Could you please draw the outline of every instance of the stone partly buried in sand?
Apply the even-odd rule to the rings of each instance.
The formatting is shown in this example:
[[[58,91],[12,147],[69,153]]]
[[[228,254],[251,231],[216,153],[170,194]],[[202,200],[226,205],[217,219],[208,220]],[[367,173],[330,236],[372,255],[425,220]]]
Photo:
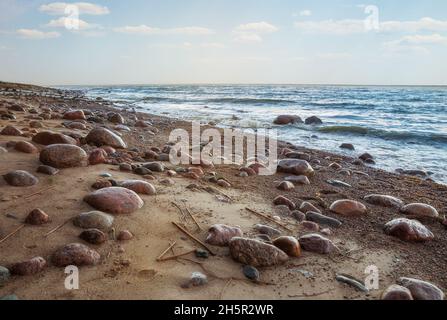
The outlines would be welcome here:
[[[60,144],[64,144],[77,145],[77,141],[73,138],[69,136],[65,135],[61,133],[57,133],[48,131],[44,131],[36,134],[32,139],[32,141],[38,144],[45,145]]]
[[[331,227],[336,228],[340,227],[343,223],[337,219],[323,215],[323,214],[316,212],[308,211],[305,216],[306,220]]]
[[[103,212],[97,211],[91,211],[89,212],[81,213],[73,219],[73,224],[78,227],[85,229],[99,229],[105,231],[110,230],[113,224],[114,220],[113,216]]]
[[[109,130],[101,127],[93,128],[85,138],[87,143],[95,145],[99,147],[102,146],[110,146],[114,148],[127,148],[127,146],[121,137]]]
[[[88,161],[90,165],[94,165],[106,163],[107,161],[107,153],[104,149],[98,148],[93,150],[92,150],[89,155]]]
[[[3,176],[4,179],[9,185],[19,187],[24,187],[36,185],[39,181],[38,178],[37,178],[28,172],[23,170],[16,170],[8,173],[4,175]]]
[[[255,267],[271,266],[281,264],[288,260],[288,256],[285,252],[274,246],[258,240],[239,237],[235,237],[230,240],[229,245],[230,253],[233,259],[242,263],[254,266]]]
[[[87,229],[82,232],[79,236],[81,239],[91,244],[95,244],[96,245],[104,243],[107,239],[107,235],[102,231],[98,229]]]
[[[295,205],[291,200],[285,197],[280,195],[281,196],[277,196],[273,201],[274,205],[283,205],[288,206],[290,210],[294,210],[296,206]]]
[[[395,197],[388,195],[375,194],[371,194],[366,196],[365,195],[364,200],[368,203],[385,207],[394,207],[399,209],[400,208],[404,205],[403,201]]]
[[[129,214],[141,208],[144,203],[142,199],[133,191],[125,188],[119,187],[110,187],[97,190],[88,195],[84,197],[84,201],[86,202],[94,208],[98,210],[114,214]]]
[[[85,245],[77,243],[72,243],[64,246],[58,249],[52,256],[51,260],[54,265],[60,267],[64,267],[68,265],[82,266],[87,265],[95,265],[99,262],[100,258],[100,254],[94,250]]]
[[[16,150],[25,153],[36,153],[40,151],[32,144],[26,141],[17,141],[19,142],[15,143],[14,148]]]
[[[332,241],[318,234],[307,234],[300,237],[299,240],[300,245],[304,250],[317,253],[323,254],[327,254],[331,253],[336,250],[336,246],[334,245]]]
[[[54,144],[46,147],[41,151],[39,159],[43,164],[51,166],[60,169],[65,168],[78,167],[87,166],[88,157],[86,152],[78,146],[65,144]]]
[[[344,199],[342,200],[338,200],[332,203],[329,209],[333,212],[334,212],[341,215],[348,216],[357,216],[361,215],[366,214],[367,210],[367,208],[361,203],[357,201],[353,200]]]
[[[277,238],[273,241],[273,245],[277,247],[283,251],[288,255],[292,257],[299,257],[301,254],[300,245],[297,239],[293,237],[289,236],[282,236]]]
[[[56,175],[59,171],[58,169],[51,166],[44,165],[40,165],[37,169],[36,171],[39,173],[45,174],[48,175]]]
[[[8,125],[0,131],[1,136],[2,135],[11,136],[20,136],[24,133],[22,131],[13,126]]]
[[[209,228],[207,236],[205,242],[206,242],[212,245],[221,246],[227,246],[233,237],[242,237],[244,232],[238,227],[233,227],[222,224],[215,224]]]
[[[422,217],[437,218],[439,215],[438,211],[433,207],[427,204],[419,203],[412,203],[404,206],[399,210],[406,215],[410,215],[416,217]]]
[[[304,175],[308,177],[310,177],[314,175],[314,171],[310,164],[305,160],[297,159],[284,159],[279,161],[278,166],[278,171],[280,172],[289,173],[297,175]]]
[[[432,240],[434,238],[434,234],[426,227],[417,220],[412,220],[404,218],[399,218],[392,220],[385,224],[384,230],[386,234],[394,236],[404,241],[408,241],[421,242]]]
[[[428,282],[417,279],[402,277],[398,281],[399,284],[409,289],[414,300],[444,300],[444,292],[434,285]]]
[[[382,293],[381,299],[384,300],[413,300],[410,290],[404,287],[399,285],[394,284],[390,286]]]
[[[133,191],[139,194],[151,195],[155,195],[156,194],[156,190],[154,186],[150,183],[142,180],[126,180],[120,183],[119,182],[119,186]]]
[[[40,225],[45,224],[49,222],[49,216],[42,210],[37,208],[37,209],[32,210],[28,215],[25,220],[25,223],[33,225]]]
[[[83,110],[72,110],[74,111],[69,111],[64,114],[63,117],[64,119],[71,120],[85,120],[86,118],[84,113]]]
[[[14,264],[9,268],[11,273],[11,274],[16,275],[24,276],[28,275],[32,275],[37,273],[41,271],[45,268],[47,264],[45,259],[41,257],[34,257],[32,259]]]

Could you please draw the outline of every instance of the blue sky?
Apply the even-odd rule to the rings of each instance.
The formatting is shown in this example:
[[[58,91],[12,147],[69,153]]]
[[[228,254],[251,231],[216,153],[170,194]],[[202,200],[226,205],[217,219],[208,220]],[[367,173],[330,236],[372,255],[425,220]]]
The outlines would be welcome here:
[[[77,2],[73,1],[57,2],[34,0],[0,0],[0,80],[50,85],[67,84],[133,84],[156,83],[287,83],[374,84],[395,85],[402,84],[447,85],[447,0],[423,1],[374,1],[368,2],[345,0],[320,1],[276,0],[146,0]]]

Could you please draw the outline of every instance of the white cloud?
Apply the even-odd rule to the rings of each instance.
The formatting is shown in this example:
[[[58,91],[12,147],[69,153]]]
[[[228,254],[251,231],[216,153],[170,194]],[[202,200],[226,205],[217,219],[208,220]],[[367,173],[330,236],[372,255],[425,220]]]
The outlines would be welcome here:
[[[83,30],[99,28],[99,25],[89,23],[81,19],[79,19],[68,17],[60,17],[60,18],[52,20],[47,24],[46,23],[46,27],[55,27],[66,28],[72,30]],[[70,28],[70,26],[76,26],[76,28]]]
[[[434,45],[438,44],[443,45],[447,44],[447,37],[445,37],[439,34],[434,34],[430,35],[413,35],[405,36],[400,39],[393,41],[387,42],[389,43],[400,44],[419,45],[424,44]]]
[[[67,15],[73,12],[66,12],[72,6],[76,6],[79,11],[79,14],[98,15],[103,15],[111,13],[108,8],[104,6],[97,5],[92,3],[84,2],[67,3],[63,2],[56,2],[52,3],[46,4],[39,6],[39,11],[54,15]],[[68,9],[67,8],[68,5]]]
[[[241,43],[258,43],[264,41],[261,35],[274,33],[280,29],[273,25],[266,22],[255,22],[253,23],[241,24],[233,29],[234,41]]]
[[[368,31],[365,27],[365,21],[357,19],[346,19],[344,20],[334,20],[312,21],[300,21],[294,23],[295,27],[302,32],[341,35],[364,33]],[[379,22],[379,28],[378,32],[406,32],[429,31],[447,31],[447,21],[437,20],[429,17],[425,17],[418,20],[410,21],[383,21]]]
[[[312,11],[310,10],[303,10],[299,12],[299,15],[302,16],[310,16],[312,15]]]
[[[201,27],[187,27],[171,28],[161,29],[163,28],[150,27],[146,25],[140,25],[138,26],[127,26],[116,28],[115,27],[114,31],[120,33],[132,34],[143,35],[159,35],[163,34],[176,35],[207,35],[214,34],[214,31],[210,29]]]
[[[33,29],[19,29],[15,32],[21,37],[27,39],[45,39],[56,38],[60,36],[60,33],[56,32],[44,32],[39,30]]]

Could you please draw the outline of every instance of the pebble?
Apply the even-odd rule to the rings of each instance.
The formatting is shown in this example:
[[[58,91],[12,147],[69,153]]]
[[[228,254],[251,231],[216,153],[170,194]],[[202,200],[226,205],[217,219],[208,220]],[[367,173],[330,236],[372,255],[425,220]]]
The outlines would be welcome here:
[[[64,114],[63,117],[64,119],[71,120],[85,120],[86,118],[84,113],[83,110],[72,110],[74,111],[69,111]]]
[[[308,177],[310,177],[314,175],[314,171],[310,164],[305,160],[295,159],[284,159],[279,161],[278,166],[278,171],[280,172],[289,173],[297,175],[304,175]]]
[[[201,286],[206,285],[208,282],[207,276],[200,272],[193,272],[189,280],[183,284],[182,283],[182,288],[187,288]]]
[[[254,227],[256,231],[257,231],[262,234],[265,234],[271,237],[275,237],[280,235],[281,233],[282,232],[270,226],[260,224],[256,224]]]
[[[433,207],[427,204],[419,203],[411,203],[401,207],[400,211],[405,214],[410,215],[416,217],[426,217],[437,218],[439,215],[438,211]]]
[[[119,184],[121,187],[129,189],[139,194],[151,195],[155,195],[156,194],[156,190],[154,186],[150,183],[145,181],[139,180],[125,180]]]
[[[37,209],[32,210],[28,215],[25,220],[25,223],[33,225],[40,225],[48,223],[50,219],[49,218],[48,214],[47,214],[42,210],[37,208]]]
[[[319,231],[320,228],[318,224],[314,222],[310,221],[303,221],[301,224],[301,226],[308,230],[315,232]]]
[[[311,156],[308,154],[301,152],[292,151],[285,153],[285,155],[288,158],[295,159],[299,159],[309,161],[311,160]]]
[[[40,151],[34,145],[29,142],[25,141],[19,141],[14,145],[15,150],[25,153],[30,153],[30,154],[34,153],[38,153]]]
[[[280,236],[273,241],[273,245],[285,252],[288,256],[295,257],[299,257],[301,254],[300,244],[296,238],[289,236]]]
[[[117,240],[122,241],[127,241],[133,239],[133,234],[128,230],[123,230],[121,231],[120,231],[117,237]]]
[[[434,238],[434,234],[426,227],[417,220],[412,220],[404,218],[397,218],[386,223],[384,229],[386,234],[394,236],[404,241],[409,241],[420,242],[432,240]]]
[[[51,259],[53,264],[58,267],[64,267],[68,265],[82,266],[87,265],[95,265],[99,263],[100,258],[100,254],[96,251],[92,249],[85,245],[78,243],[72,243],[64,246],[55,251]]]
[[[124,118],[118,113],[112,113],[110,114],[109,114],[107,119],[111,122],[117,124],[124,124],[125,122]]]
[[[284,179],[285,181],[289,181],[295,184],[308,185],[310,184],[310,182],[307,176],[301,175],[297,175],[299,176],[286,176]]]
[[[66,144],[53,144],[46,147],[41,151],[39,159],[43,164],[51,166],[60,169],[64,168],[81,167],[86,166],[88,162],[88,157],[86,152],[78,146]]]
[[[11,136],[20,136],[24,133],[22,131],[15,127],[10,125],[8,125],[0,131],[1,136],[2,135]]]
[[[148,175],[152,173],[152,171],[144,167],[136,167],[133,171],[135,174],[140,175]]]
[[[385,207],[389,207],[400,208],[404,205],[403,201],[395,197],[389,195],[373,194],[369,194],[371,195],[366,195],[364,198],[365,201],[372,204],[381,206]]]
[[[102,211],[115,214],[129,214],[141,208],[144,203],[142,199],[133,191],[125,188],[119,187],[110,187],[97,190],[84,197],[84,201],[96,209]]]
[[[288,206],[290,210],[294,210],[295,209],[295,205],[292,201],[285,197],[280,195],[281,196],[277,196],[273,201],[274,205],[284,205]]]
[[[291,216],[297,220],[299,222],[301,222],[305,220],[306,219],[306,215],[302,212],[298,210],[294,210],[293,212],[292,210]]]
[[[90,152],[88,160],[89,164],[92,165],[102,164],[107,162],[107,153],[104,149],[100,148],[96,149],[95,149]]]
[[[97,211],[92,211],[88,212],[82,213],[75,217],[72,223],[76,226],[85,229],[99,229],[105,231],[110,230],[112,226],[114,221],[114,217],[110,215],[103,212]]]
[[[245,277],[256,282],[259,281],[260,277],[260,274],[258,270],[254,267],[249,265],[245,265],[242,270]]]
[[[38,169],[37,167],[37,172],[40,173],[48,175],[56,175],[59,171],[60,170],[51,166],[43,165],[39,165]]]
[[[361,203],[357,201],[353,200],[343,199],[345,200],[338,200],[332,203],[329,209],[334,212],[341,215],[350,216],[357,216],[361,215],[366,214],[367,210],[365,206]]]
[[[334,186],[341,187],[345,187],[349,188],[353,187],[349,184],[339,180],[334,180],[330,179],[325,181],[327,182],[327,183]]]
[[[336,170],[340,170],[342,167],[341,165],[335,162],[334,162],[330,164],[329,163],[329,167],[332,169]]]
[[[19,187],[24,187],[36,185],[39,181],[38,178],[37,178],[28,172],[23,170],[16,170],[8,173],[4,175],[3,176],[4,179],[9,185]]]
[[[125,149],[127,146],[121,137],[109,130],[101,127],[93,128],[86,137],[86,142],[90,144],[96,145],[97,147],[104,146],[110,146],[114,148],[121,148]]]
[[[294,189],[295,187],[293,183],[289,181],[283,181],[278,184],[277,189],[285,191],[289,191]]]
[[[382,294],[381,299],[384,300],[413,300],[410,290],[404,287],[399,285],[394,284],[385,289]]]
[[[414,300],[444,300],[444,295],[443,291],[433,284],[428,282],[417,279],[402,277],[398,281],[400,285],[401,285],[409,289]]]
[[[217,183],[220,187],[227,188],[231,187],[231,184],[225,180],[223,179],[219,179],[217,182]]]
[[[274,207],[274,209],[275,213],[281,216],[290,216],[291,212],[288,206],[284,205],[278,205]]]
[[[98,180],[94,183],[93,183],[91,187],[96,190],[97,190],[105,188],[112,187],[113,185],[113,183],[109,180]]]
[[[10,278],[10,272],[6,267],[0,266],[0,287],[4,285]]]
[[[32,139],[32,141],[38,144],[43,145],[62,144],[77,145],[77,141],[73,138],[64,134],[47,131],[43,131],[36,134]]]
[[[266,234],[259,234],[255,235],[255,238],[264,242],[271,243],[272,243],[272,239]]]
[[[32,275],[40,272],[45,268],[47,264],[45,259],[41,257],[35,257],[29,260],[17,263],[11,266],[10,269],[11,274],[16,275],[24,276],[28,275]]]
[[[242,237],[243,233],[239,227],[232,227],[227,225],[221,224],[215,224],[209,228],[207,236],[205,242],[206,242],[212,245],[221,246],[227,246],[233,237]]]
[[[107,239],[107,235],[105,233],[98,229],[88,229],[80,233],[79,238],[91,244],[100,244],[104,243]]]
[[[132,171],[132,166],[130,164],[126,163],[122,163],[119,165],[119,169],[120,171],[124,171],[128,172]]]
[[[163,172],[164,170],[164,165],[162,163],[158,162],[147,162],[149,163],[144,163],[142,166],[148,169],[153,172]]]
[[[175,183],[175,181],[174,180],[169,178],[165,178],[165,179],[160,180],[160,184],[166,185],[167,186],[174,185]]]
[[[209,256],[209,254],[207,250],[201,249],[199,248],[195,250],[195,256],[199,258],[208,258]]]
[[[322,212],[312,204],[312,203],[304,201],[305,202],[302,202],[299,208],[299,210],[305,213],[309,212],[310,211],[320,213]]]
[[[255,239],[251,239],[239,237],[233,237],[229,243],[230,253],[233,259],[242,263],[256,267],[265,266],[271,266],[283,263],[288,260],[288,255],[278,248],[274,246]]]
[[[306,213],[306,220],[318,223],[318,224],[325,225],[331,227],[337,228],[341,226],[342,222],[334,218],[326,216],[320,213],[310,211]]]
[[[307,251],[323,254],[327,254],[331,253],[336,250],[336,248],[332,241],[318,234],[306,234],[308,235],[304,235],[299,238],[299,242],[302,248]]]

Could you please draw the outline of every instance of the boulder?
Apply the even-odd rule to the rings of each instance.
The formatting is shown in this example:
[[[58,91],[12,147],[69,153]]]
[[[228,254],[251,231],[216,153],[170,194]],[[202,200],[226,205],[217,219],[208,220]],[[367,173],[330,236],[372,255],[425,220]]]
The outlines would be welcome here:
[[[336,250],[336,246],[334,245],[332,241],[318,234],[307,234],[300,237],[299,240],[300,245],[304,250],[317,253],[324,254],[328,254],[333,252]]]
[[[310,177],[314,175],[314,171],[310,164],[305,160],[297,159],[284,159],[279,161],[278,166],[278,171],[280,172],[289,173],[297,175],[304,175],[308,177]]]
[[[306,213],[306,220],[314,222],[331,227],[337,228],[341,226],[342,222],[334,218],[326,216],[320,213],[310,211]]]
[[[97,211],[91,211],[89,212],[82,213],[73,219],[73,224],[78,227],[85,229],[99,229],[103,231],[107,231],[111,229],[114,221],[114,217],[110,215],[103,212]]]
[[[70,265],[80,266],[89,265],[95,265],[99,263],[100,259],[100,254],[94,250],[85,245],[78,243],[72,243],[64,246],[55,251],[51,259],[53,264],[58,267],[64,267]]]
[[[305,124],[308,125],[319,125],[323,124],[323,121],[319,118],[316,116],[312,116],[305,119]]]
[[[15,170],[3,175],[4,180],[11,186],[22,187],[32,186],[38,183],[39,182],[38,178],[37,178],[28,172],[23,170]]]
[[[84,197],[84,201],[96,209],[102,211],[114,214],[129,214],[141,208],[144,203],[142,199],[133,191],[125,188],[119,187],[110,187],[97,190],[88,195]]]
[[[79,236],[79,238],[91,244],[95,244],[96,245],[104,243],[107,239],[107,235],[102,231],[98,229],[87,229],[82,232]]]
[[[422,242],[431,240],[434,238],[434,234],[426,227],[417,220],[412,220],[404,218],[398,218],[392,220],[385,224],[385,228],[384,229],[386,234],[394,236],[404,241]]]
[[[273,123],[279,125],[284,125],[298,123],[303,123],[302,119],[298,116],[290,115],[279,115],[274,119]]]
[[[394,284],[390,286],[382,293],[381,299],[384,300],[413,300],[410,290],[404,287],[399,285]]]
[[[37,208],[37,209],[32,210],[28,215],[25,220],[25,223],[33,225],[40,225],[45,224],[49,222],[49,216],[42,210]]]
[[[293,183],[288,181],[282,181],[277,185],[277,189],[285,191],[289,191],[294,189],[294,187],[295,187]]]
[[[438,211],[433,207],[427,204],[419,203],[411,203],[401,207],[400,211],[406,215],[410,215],[416,217],[422,217],[437,218],[439,215]]]
[[[32,275],[40,272],[45,268],[47,264],[45,259],[41,257],[34,257],[32,259],[18,263],[17,263],[13,265],[9,268],[11,273],[11,274],[16,275],[24,276],[28,275]]]
[[[71,137],[61,133],[56,133],[48,131],[44,131],[36,134],[32,139],[33,142],[43,145],[62,144],[64,144],[77,145],[78,143],[75,139]]]
[[[88,161],[90,165],[102,164],[107,162],[107,153],[104,149],[100,148],[99,148],[92,150],[89,155]]]
[[[123,231],[120,231],[117,237],[117,240],[122,241],[126,241],[130,240],[134,237],[132,233],[130,231],[126,230],[121,230]]]
[[[301,175],[297,175],[299,176],[287,176],[283,179],[286,181],[289,181],[295,184],[305,185],[309,185],[310,183],[310,182],[307,176]]]
[[[403,201],[395,197],[388,195],[375,194],[372,194],[365,196],[364,199],[368,203],[385,207],[389,207],[400,208],[404,205]]]
[[[350,216],[357,216],[361,215],[366,214],[367,210],[367,208],[361,203],[357,201],[353,200],[343,199],[345,200],[338,200],[332,203],[329,209],[334,212],[341,215]]]
[[[265,234],[269,236],[270,237],[275,237],[280,235],[281,233],[281,231],[269,226],[260,224],[256,224],[254,227],[256,231],[260,233],[261,234]]]
[[[321,213],[321,211],[311,203],[306,201],[303,201],[298,209],[304,213],[306,213],[310,211],[318,213]]]
[[[127,146],[121,137],[109,130],[101,127],[93,128],[86,137],[86,141],[87,143],[95,145],[99,147],[102,146],[110,146],[114,148],[127,148]]]
[[[54,175],[58,173],[59,171],[58,169],[50,166],[44,165],[40,165],[37,169],[36,171],[39,173],[45,174],[48,175]]]
[[[443,291],[433,284],[428,282],[417,279],[402,277],[398,281],[400,285],[409,289],[414,300],[444,300],[444,295]]]
[[[69,111],[64,114],[63,118],[69,120],[85,120],[86,118],[84,113],[83,110],[72,110],[74,111]]]
[[[221,246],[227,246],[233,237],[242,237],[244,232],[238,227],[233,227],[222,224],[215,224],[209,228],[207,236],[205,242],[206,242],[212,245]]]
[[[355,150],[355,148],[353,144],[349,143],[342,143],[339,147],[339,148],[351,150]]]
[[[15,150],[25,153],[38,153],[39,151],[34,145],[26,141],[18,141],[14,146]]]
[[[282,236],[277,238],[273,241],[273,245],[277,247],[283,251],[289,256],[294,257],[299,257],[301,254],[300,244],[296,238],[289,236]]]
[[[86,152],[78,146],[66,144],[53,144],[46,147],[41,151],[40,156],[40,160],[43,164],[60,169],[64,168],[79,167],[86,166],[88,161],[88,157]]]
[[[139,194],[151,195],[155,195],[156,194],[156,190],[154,186],[150,183],[145,181],[139,180],[125,180],[119,184],[121,187],[129,189]]]
[[[295,209],[295,205],[292,201],[285,197],[280,195],[281,196],[277,196],[273,201],[274,205],[284,205],[288,206],[290,210],[294,210]]]
[[[22,131],[15,127],[10,125],[8,125],[0,131],[0,135],[13,136],[20,136],[24,133]]]
[[[251,239],[239,237],[233,237],[229,243],[230,253],[233,259],[242,263],[256,267],[271,266],[283,263],[288,260],[287,254],[278,248],[274,246],[255,239]]]

